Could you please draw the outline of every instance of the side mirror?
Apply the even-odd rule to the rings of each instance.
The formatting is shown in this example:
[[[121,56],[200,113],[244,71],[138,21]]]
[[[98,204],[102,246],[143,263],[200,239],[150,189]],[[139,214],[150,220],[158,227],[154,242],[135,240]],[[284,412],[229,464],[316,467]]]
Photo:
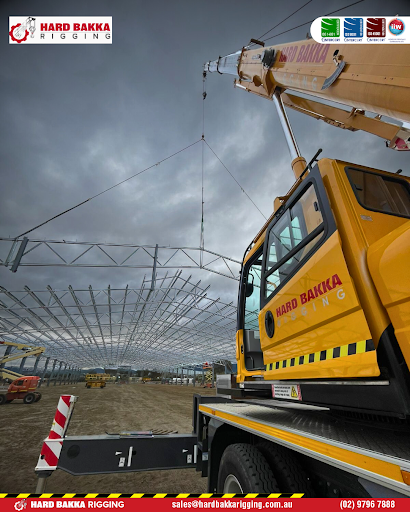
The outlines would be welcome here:
[[[253,282],[247,282],[246,285],[245,295],[246,297],[250,297],[253,294],[254,288]]]

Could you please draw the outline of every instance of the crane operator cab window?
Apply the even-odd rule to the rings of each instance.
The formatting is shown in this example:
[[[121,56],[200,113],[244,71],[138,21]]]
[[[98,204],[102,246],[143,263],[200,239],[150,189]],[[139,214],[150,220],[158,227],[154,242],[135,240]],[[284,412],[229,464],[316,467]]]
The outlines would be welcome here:
[[[264,299],[270,298],[278,288],[292,276],[301,263],[316,245],[323,236],[323,220],[314,186],[310,185],[292,207],[288,208],[271,229],[269,233],[265,273],[265,281]]]
[[[262,252],[260,251],[252,261],[251,265],[246,268],[244,272],[243,291],[243,326],[244,332],[243,336],[245,359],[245,368],[249,371],[263,368],[263,355],[261,350],[258,317],[260,310],[260,293],[262,265]]]
[[[377,174],[373,172],[347,167],[346,170],[354,192],[358,201],[364,208],[372,211],[410,218],[410,188],[407,182],[399,178],[397,179],[389,176]]]

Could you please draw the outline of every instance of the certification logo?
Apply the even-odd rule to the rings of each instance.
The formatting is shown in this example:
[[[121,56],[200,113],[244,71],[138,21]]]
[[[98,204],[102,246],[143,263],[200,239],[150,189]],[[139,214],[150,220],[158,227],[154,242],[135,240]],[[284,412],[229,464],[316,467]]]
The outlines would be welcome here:
[[[394,18],[396,19],[391,20],[388,26],[390,33],[394,35],[400,35],[404,32],[405,26],[402,20],[398,18]]]
[[[338,18],[322,18],[321,21],[321,35],[323,38],[336,37],[340,37],[340,19]]]
[[[363,18],[344,18],[344,38],[363,38]]]
[[[366,26],[367,32],[367,38],[382,38],[386,37],[386,18],[367,18]]]

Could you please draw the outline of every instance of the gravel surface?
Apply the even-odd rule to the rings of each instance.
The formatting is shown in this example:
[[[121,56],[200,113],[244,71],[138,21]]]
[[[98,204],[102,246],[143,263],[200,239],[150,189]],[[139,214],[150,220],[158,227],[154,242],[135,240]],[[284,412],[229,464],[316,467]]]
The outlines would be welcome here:
[[[68,435],[80,435],[103,434],[109,432],[161,429],[177,430],[180,434],[192,432],[192,394],[197,393],[204,395],[215,395],[215,390],[189,386],[178,386],[154,384],[107,385],[106,389],[86,389],[84,382],[76,385],[41,387],[42,399],[36,403],[26,406],[21,400],[0,406],[0,493],[35,493],[36,477],[34,471],[40,452],[43,440],[48,434],[56,410],[59,394],[72,394],[79,397],[69,426]],[[206,492],[207,480],[193,469],[120,474],[85,476],[73,476],[58,470],[48,479],[46,491],[50,493],[197,493]]]

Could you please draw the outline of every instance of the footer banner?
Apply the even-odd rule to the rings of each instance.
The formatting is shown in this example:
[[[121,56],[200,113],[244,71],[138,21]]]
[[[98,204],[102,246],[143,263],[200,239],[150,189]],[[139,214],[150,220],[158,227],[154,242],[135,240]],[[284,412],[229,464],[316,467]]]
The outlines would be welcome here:
[[[41,498],[31,494],[24,495],[0,494],[5,499],[1,501],[1,512],[26,511],[37,509],[118,509],[129,511],[171,511],[177,509],[226,509],[249,510],[282,509],[291,509],[305,512],[332,511],[348,509],[352,510],[359,509],[394,509],[400,511],[408,510],[409,503],[405,498],[383,499],[355,499],[323,498],[299,499],[304,494],[274,494],[268,495],[254,494],[240,495],[236,494],[226,495],[204,494],[200,495],[140,494],[127,495],[117,494],[110,494],[108,498],[99,496],[83,498],[79,495],[61,495],[65,498],[57,498],[53,495],[41,495]],[[133,498],[149,498],[142,500]],[[267,498],[260,496],[272,496]]]

